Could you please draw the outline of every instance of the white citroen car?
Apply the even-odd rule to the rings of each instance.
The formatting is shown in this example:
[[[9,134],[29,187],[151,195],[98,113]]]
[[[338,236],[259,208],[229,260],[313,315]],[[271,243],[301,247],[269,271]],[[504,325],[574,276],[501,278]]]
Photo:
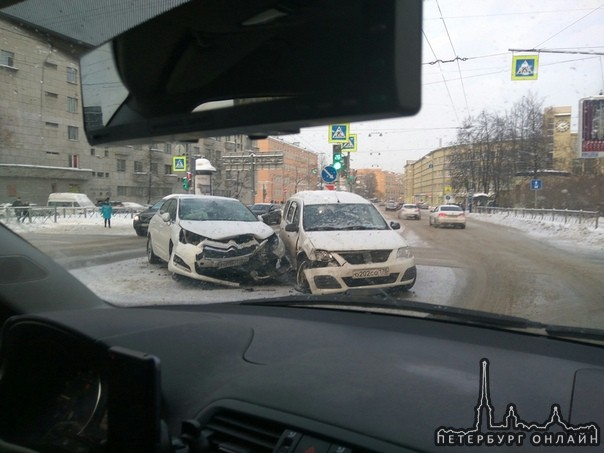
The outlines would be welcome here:
[[[149,223],[147,245],[148,262],[155,264],[164,261],[168,263],[168,271],[195,279],[230,286],[238,286],[242,276],[247,276],[256,281],[277,276],[289,268],[283,244],[273,229],[261,221],[244,205],[238,200],[224,197],[193,195],[169,195]]]
[[[344,292],[351,289],[386,289],[392,292],[411,289],[417,279],[414,258],[407,244],[397,230],[401,225],[397,222],[387,222],[371,202],[356,194],[336,191],[303,191],[289,198],[283,210],[280,234],[288,252],[291,264],[295,266],[297,290],[314,294],[326,294]]]

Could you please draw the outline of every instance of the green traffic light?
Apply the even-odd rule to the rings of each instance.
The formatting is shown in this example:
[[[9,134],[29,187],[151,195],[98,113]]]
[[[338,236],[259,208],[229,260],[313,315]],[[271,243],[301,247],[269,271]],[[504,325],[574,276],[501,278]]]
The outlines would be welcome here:
[[[341,162],[337,161],[333,163],[333,167],[337,170],[339,170],[343,167],[342,166]]]

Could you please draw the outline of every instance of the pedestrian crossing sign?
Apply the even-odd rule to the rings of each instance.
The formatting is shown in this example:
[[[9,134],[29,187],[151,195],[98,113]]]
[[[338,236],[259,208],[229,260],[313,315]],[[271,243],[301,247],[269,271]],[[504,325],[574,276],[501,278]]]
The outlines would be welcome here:
[[[333,124],[329,126],[329,143],[339,143],[341,144],[349,142],[349,124]]]
[[[174,156],[173,159],[173,163],[172,167],[173,172],[182,172],[186,171],[186,156]]]
[[[512,70],[512,80],[536,80],[538,75],[538,55],[518,55],[513,57]]]
[[[342,151],[345,152],[350,152],[357,151],[357,134],[351,134],[350,133],[348,142],[344,143],[342,146]]]

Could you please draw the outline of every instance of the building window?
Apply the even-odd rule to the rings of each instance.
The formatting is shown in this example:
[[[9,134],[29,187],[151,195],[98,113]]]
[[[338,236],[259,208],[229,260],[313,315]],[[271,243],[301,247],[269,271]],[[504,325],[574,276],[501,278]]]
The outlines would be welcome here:
[[[68,126],[68,139],[71,140],[78,140],[79,135],[79,131],[78,127],[70,126]]]
[[[126,160],[122,159],[117,159],[117,171],[120,172],[125,172],[126,170]]]
[[[134,161],[134,172],[137,173],[143,173],[143,163],[140,161]]]
[[[68,167],[73,168],[79,168],[79,156],[77,155],[73,155],[69,154],[68,157]]]
[[[164,152],[167,154],[171,154],[172,150],[172,144],[170,143],[165,143],[164,148]]]
[[[53,92],[45,91],[44,93],[46,97],[55,99],[58,98],[58,94]]]
[[[68,67],[66,70],[66,74],[67,82],[70,83],[77,84],[77,69]]]
[[[109,151],[110,150],[106,149],[104,151],[104,156],[107,157],[109,156]]]
[[[45,122],[46,127],[53,128],[58,128],[59,126],[59,124],[58,123],[50,122]]]
[[[95,156],[96,152],[95,153],[95,148],[91,148],[90,150],[90,154],[91,156]]]
[[[152,174],[157,175],[158,175],[158,164],[156,163],[151,163],[150,167],[151,171]]]
[[[45,62],[44,65],[45,67],[50,69],[57,70],[58,68],[57,64],[56,64],[49,62]]]
[[[172,169],[171,165],[164,165],[164,174],[168,175],[171,174],[172,174]]]
[[[71,113],[77,113],[78,101],[78,99],[77,98],[69,97],[67,99],[67,111]]]
[[[107,178],[109,178],[109,174],[107,171],[105,174],[106,179]]]
[[[117,186],[117,195],[120,196],[127,196],[128,191],[128,187],[124,186]]]
[[[15,54],[13,52],[2,50],[0,50],[0,65],[11,67],[14,67],[14,58]]]

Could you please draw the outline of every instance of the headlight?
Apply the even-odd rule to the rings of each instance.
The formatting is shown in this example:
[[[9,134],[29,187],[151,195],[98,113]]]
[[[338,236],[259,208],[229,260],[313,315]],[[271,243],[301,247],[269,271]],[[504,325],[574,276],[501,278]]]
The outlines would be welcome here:
[[[197,234],[181,228],[179,235],[179,241],[184,244],[188,244],[197,245],[207,239],[202,236]]]
[[[331,253],[325,250],[314,250],[314,256],[316,261],[328,262],[334,260],[334,259]]]
[[[133,221],[138,221],[140,220],[139,215],[135,215],[133,219],[135,220]]]
[[[406,258],[412,258],[413,256],[409,247],[407,246],[408,247],[403,247],[398,249],[397,252],[397,258],[401,258],[399,259]]]
[[[275,255],[279,257],[284,256],[285,254],[285,247],[279,236],[277,234],[273,234],[269,239],[269,243],[270,251]]]

